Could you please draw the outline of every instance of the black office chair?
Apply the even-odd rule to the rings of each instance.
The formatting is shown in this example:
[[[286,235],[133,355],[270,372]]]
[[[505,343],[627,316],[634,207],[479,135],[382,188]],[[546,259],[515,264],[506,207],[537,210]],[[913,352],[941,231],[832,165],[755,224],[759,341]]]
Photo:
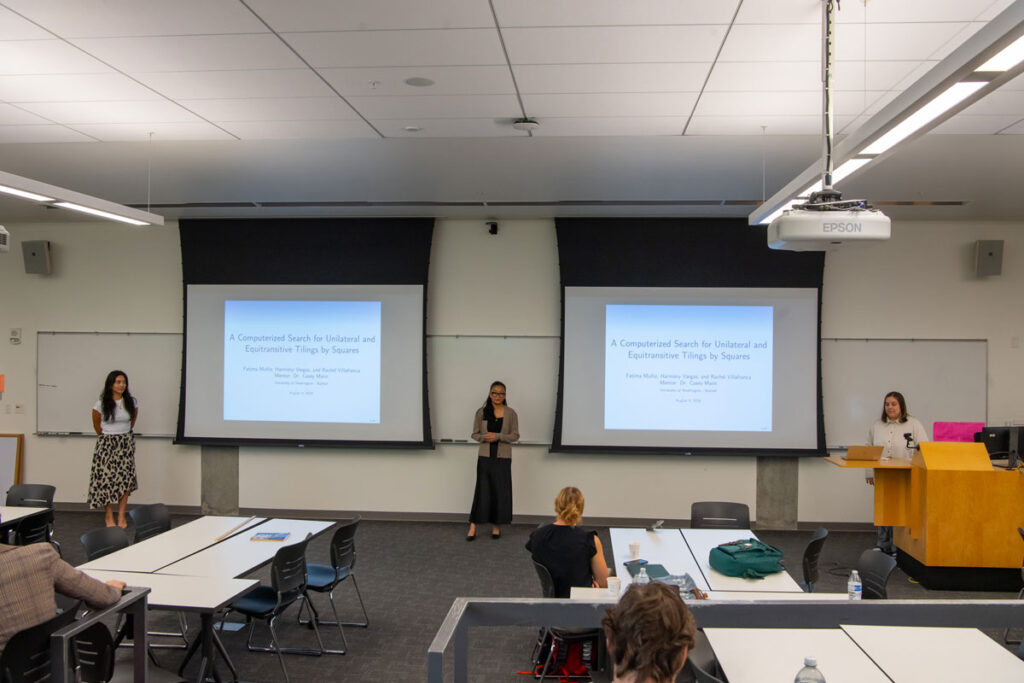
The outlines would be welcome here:
[[[307,589],[322,593],[327,592],[335,621],[322,621],[311,600],[308,604],[313,616],[320,625],[337,625],[341,634],[343,650],[324,650],[330,654],[344,654],[347,649],[347,643],[342,626],[351,626],[368,627],[368,617],[354,573],[356,554],[354,539],[361,516],[357,516],[337,529],[332,538],[330,548],[331,565],[315,564],[307,564]],[[363,622],[341,622],[335,605],[334,592],[336,586],[350,578],[361,607],[363,618]],[[302,620],[300,606],[299,615],[301,624],[309,624]]]
[[[60,545],[51,541],[54,517],[52,508],[44,512],[28,516],[18,521],[13,534],[13,544],[22,546],[37,543],[51,542],[60,555]]]
[[[316,619],[309,621],[315,633],[318,646],[317,650],[286,648],[280,646],[274,624],[278,616],[298,600],[310,600],[307,593],[305,552],[312,535],[308,533],[304,540],[281,548],[276,552],[271,569],[271,586],[259,585],[229,606],[224,618],[233,610],[246,616],[246,623],[250,626],[246,647],[251,651],[276,652],[286,681],[290,681],[282,653],[321,655],[324,650]],[[255,628],[255,619],[265,620],[271,635],[273,647],[252,645],[252,639]],[[222,618],[221,631],[224,622]]]
[[[85,550],[86,556],[88,561],[102,557],[115,551],[128,547],[129,541],[127,534],[124,529],[115,526],[98,528],[88,531],[81,535],[80,540]]]
[[[818,566],[819,558],[824,544],[828,537],[829,531],[823,527],[818,527],[815,531],[811,540],[806,547],[803,556],[803,587],[806,593],[814,592],[814,587],[820,577]]]
[[[6,493],[6,505],[22,507],[52,507],[55,490],[55,486],[43,484],[13,484]]]
[[[886,553],[870,549],[863,552],[857,562],[857,568],[862,584],[862,599],[887,599],[887,583],[890,576],[897,566],[896,560]]]
[[[604,641],[602,629],[569,630],[552,627],[542,627],[533,656],[534,675],[543,682],[549,673],[555,673],[564,662],[570,643],[591,643],[591,669],[605,659],[602,648]],[[542,564],[534,560],[532,562],[541,584],[543,598],[555,598],[555,584],[549,570]],[[574,676],[556,675],[556,679],[575,678]],[[589,678],[589,676],[583,676],[579,678]]]
[[[76,679],[86,683],[107,683],[113,678],[114,668],[114,640],[108,628],[101,622],[96,622],[72,638],[72,650],[76,667],[79,675]]]
[[[45,622],[16,633],[7,643],[0,657],[0,681],[7,683],[41,683],[51,680],[50,636],[73,621],[77,612],[77,608],[67,610]]]
[[[714,501],[705,501],[691,503],[690,524],[691,528],[698,529],[712,528],[727,529],[750,529],[749,506],[741,503]]]
[[[169,530],[171,526],[171,519],[169,511],[164,504],[160,503],[139,505],[132,508],[129,513],[135,528],[135,542],[139,542]]]
[[[137,505],[129,511],[135,531],[135,543],[140,542],[170,530],[171,526],[171,518],[167,507],[161,503]],[[149,647],[156,648],[183,649],[188,647],[187,626],[184,613],[177,612],[179,631],[149,631],[148,636],[180,638],[185,642],[183,644],[151,643]]]

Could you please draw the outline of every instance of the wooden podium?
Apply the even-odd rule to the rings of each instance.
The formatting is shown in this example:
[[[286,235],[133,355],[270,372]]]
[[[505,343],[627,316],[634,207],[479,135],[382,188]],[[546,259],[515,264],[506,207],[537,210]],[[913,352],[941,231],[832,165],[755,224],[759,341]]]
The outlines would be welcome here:
[[[875,468],[874,524],[894,527],[894,544],[900,551],[900,566],[928,587],[989,589],[1020,585],[1024,543],[1016,529],[1024,526],[1024,472],[994,469],[983,443],[923,442],[911,460],[899,459],[877,462],[844,460],[830,455],[829,461],[843,468]]]

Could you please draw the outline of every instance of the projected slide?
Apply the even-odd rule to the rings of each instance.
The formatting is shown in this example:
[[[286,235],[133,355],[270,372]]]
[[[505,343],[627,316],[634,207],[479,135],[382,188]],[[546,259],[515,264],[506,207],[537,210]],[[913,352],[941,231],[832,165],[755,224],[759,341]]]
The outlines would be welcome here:
[[[607,305],[605,309],[605,347],[604,428],[608,430],[673,430],[768,431],[772,430],[773,306],[657,305]]]
[[[223,420],[379,424],[381,397],[381,301],[345,301],[225,300],[224,307]]]

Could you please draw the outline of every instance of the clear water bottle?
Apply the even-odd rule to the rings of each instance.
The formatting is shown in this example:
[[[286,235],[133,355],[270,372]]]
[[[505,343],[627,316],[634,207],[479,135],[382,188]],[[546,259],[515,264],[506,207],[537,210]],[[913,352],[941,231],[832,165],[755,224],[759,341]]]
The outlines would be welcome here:
[[[645,567],[641,567],[638,572],[634,579],[634,583],[641,585],[645,585],[650,583],[650,579],[648,575]]]
[[[817,667],[817,662],[815,657],[807,656],[804,660],[804,667],[800,669],[795,678],[793,683],[825,683],[825,678]]]
[[[848,592],[848,596],[850,600],[862,600],[862,583],[858,572],[855,568],[851,573],[847,584]]]

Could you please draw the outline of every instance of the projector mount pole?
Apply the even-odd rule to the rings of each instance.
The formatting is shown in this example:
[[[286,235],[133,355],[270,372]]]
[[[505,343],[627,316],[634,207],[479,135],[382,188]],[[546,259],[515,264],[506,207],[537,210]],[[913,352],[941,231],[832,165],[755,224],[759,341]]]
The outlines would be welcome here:
[[[834,48],[834,29],[835,11],[838,0],[823,0],[823,6],[822,19],[823,23],[822,34],[823,39],[822,68],[823,96],[823,144],[824,168],[822,180],[823,191],[832,191],[833,159],[833,140],[834,136],[833,117],[832,84]]]

